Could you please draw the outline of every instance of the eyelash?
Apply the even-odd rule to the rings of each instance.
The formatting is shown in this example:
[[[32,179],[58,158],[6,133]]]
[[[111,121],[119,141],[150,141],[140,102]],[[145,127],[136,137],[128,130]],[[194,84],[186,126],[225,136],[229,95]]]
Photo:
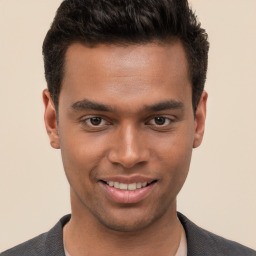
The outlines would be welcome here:
[[[107,121],[105,117],[97,116],[91,116],[81,120],[82,125],[88,128],[88,127],[92,129],[103,130],[106,126],[111,125],[111,122]],[[168,128],[174,121],[174,120],[170,118],[163,115],[158,115],[160,116],[155,116],[150,118],[145,124],[151,126],[152,128],[161,129]],[[100,125],[93,125],[91,121],[93,120],[91,119],[98,119],[96,118],[100,119]],[[164,123],[163,125],[159,124],[156,124],[156,118],[163,118]],[[165,125],[166,121],[168,121],[167,124],[166,123]],[[101,124],[102,122],[106,122],[102,124]],[[151,122],[153,121],[154,123]]]
[[[81,123],[86,126],[89,127],[93,128],[97,128],[101,127],[105,125],[110,125],[111,123],[106,120],[106,118],[98,116],[92,116],[81,120]],[[93,120],[91,119],[98,119],[96,118],[100,119],[100,123],[102,123],[103,120],[106,124],[100,125],[93,125],[91,121]]]
[[[169,125],[169,124],[173,122],[173,120],[167,117],[163,116],[157,116],[155,117],[151,119],[150,118],[150,123],[153,119],[155,123],[155,124],[152,124],[158,127],[165,127]],[[168,124],[163,125],[157,124],[156,123],[155,120],[156,122],[156,118],[163,118],[165,122],[168,121]]]

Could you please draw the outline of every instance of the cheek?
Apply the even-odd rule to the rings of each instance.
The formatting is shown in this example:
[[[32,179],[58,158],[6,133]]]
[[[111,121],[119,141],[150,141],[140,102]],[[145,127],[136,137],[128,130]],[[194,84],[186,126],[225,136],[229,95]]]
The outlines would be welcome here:
[[[78,131],[74,133],[66,131],[66,128],[61,130],[60,135],[60,145],[63,164],[65,172],[70,184],[78,190],[84,190],[85,186],[87,188],[93,185],[96,180],[97,173],[95,173],[95,168],[99,165],[104,154],[104,149],[102,146],[102,144],[97,141],[91,139],[87,136],[81,131]]]
[[[156,150],[157,148],[158,154],[164,161],[176,163],[181,163],[185,161],[190,159],[192,151],[193,145],[193,129],[192,129],[187,126],[183,125],[182,130],[181,128],[174,132],[164,136],[164,137],[159,139],[159,137],[156,139],[155,144],[155,148]]]
[[[82,128],[77,125],[73,125],[67,124],[60,127],[60,145],[63,157],[63,161],[67,161],[71,162],[75,167],[80,165],[84,167],[92,165],[97,163],[104,153],[105,150],[103,145],[107,145],[107,142],[105,141],[103,136],[96,136],[95,133],[85,133]]]
[[[168,177],[168,181],[171,185],[180,189],[184,182],[188,173],[190,164],[193,146],[193,130],[186,128],[190,126],[184,126],[184,129],[180,129],[179,132],[171,134],[167,137],[165,141],[162,141],[158,144],[161,145],[161,149],[158,150],[159,163],[161,163],[163,168],[165,172],[166,178]]]

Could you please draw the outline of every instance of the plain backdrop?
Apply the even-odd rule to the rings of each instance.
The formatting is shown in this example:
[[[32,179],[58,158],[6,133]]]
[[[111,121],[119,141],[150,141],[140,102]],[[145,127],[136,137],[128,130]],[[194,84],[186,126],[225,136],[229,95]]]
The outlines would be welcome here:
[[[183,189],[178,198],[178,209],[199,225],[213,232],[256,249],[256,80],[256,0],[190,0],[192,5],[208,34],[211,45],[209,59],[209,69],[206,89],[209,93],[208,112],[205,137],[202,146],[194,151],[190,173]],[[62,167],[60,151],[50,148],[43,122],[43,106],[40,93],[46,87],[41,50],[43,40],[61,0],[0,0],[0,165],[0,252],[50,229],[60,217],[70,212],[69,189]]]

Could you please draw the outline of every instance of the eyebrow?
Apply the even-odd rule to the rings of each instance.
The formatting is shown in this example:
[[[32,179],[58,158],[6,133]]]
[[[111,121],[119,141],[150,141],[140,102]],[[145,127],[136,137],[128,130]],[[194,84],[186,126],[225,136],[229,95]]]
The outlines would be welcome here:
[[[108,112],[113,111],[112,107],[108,105],[103,104],[92,101],[87,99],[83,99],[83,100],[75,102],[71,106],[72,109],[77,111],[86,110],[104,111]]]
[[[178,109],[182,109],[184,108],[184,104],[182,102],[171,99],[172,100],[169,100],[161,102],[148,106],[145,107],[145,110],[150,111],[156,111],[169,110]]]
[[[98,111],[111,112],[115,112],[114,108],[109,105],[107,105],[100,103],[95,102],[87,99],[82,99],[84,100],[78,101],[76,102],[71,105],[71,108],[76,111],[93,110]],[[147,105],[142,108],[143,111],[154,111],[154,112],[166,110],[180,109],[184,109],[184,105],[182,102],[171,99],[166,101],[161,102],[151,105]]]

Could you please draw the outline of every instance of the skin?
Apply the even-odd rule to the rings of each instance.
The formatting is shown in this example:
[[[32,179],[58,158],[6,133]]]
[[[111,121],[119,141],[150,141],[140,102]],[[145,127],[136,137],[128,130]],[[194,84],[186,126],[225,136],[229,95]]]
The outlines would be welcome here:
[[[188,74],[186,55],[181,43],[177,40],[166,44],[158,44],[152,43],[141,45],[118,46],[112,45],[99,45],[93,48],[88,48],[78,43],[73,44],[67,49],[65,73],[59,99],[58,123],[56,112],[48,90],[44,90],[43,97],[45,108],[45,123],[52,148],[61,149],[64,168],[71,190],[72,219],[64,228],[64,244],[72,256],[85,255],[174,255],[179,245],[182,227],[177,218],[176,211],[176,198],[186,179],[191,159],[192,150],[200,145],[203,137],[206,112],[207,93],[203,92],[195,115],[192,106],[192,87]],[[136,175],[141,175],[157,180],[148,196],[136,204],[121,204],[113,201],[106,194],[99,180],[116,175],[130,177]],[[108,109],[88,109],[88,101],[94,104],[107,106]],[[100,117],[100,119],[89,119],[93,117]]]

